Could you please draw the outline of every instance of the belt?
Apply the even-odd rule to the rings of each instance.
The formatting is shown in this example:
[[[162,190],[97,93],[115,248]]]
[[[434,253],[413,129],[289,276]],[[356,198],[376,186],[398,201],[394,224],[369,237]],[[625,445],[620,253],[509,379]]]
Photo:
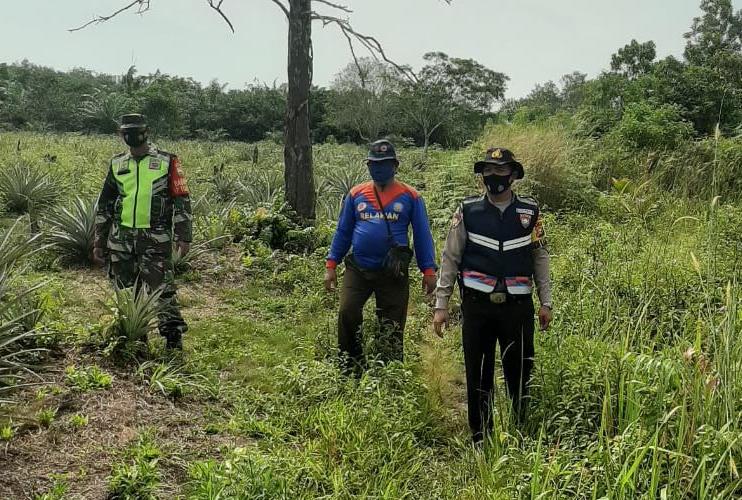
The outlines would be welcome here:
[[[518,296],[510,294],[506,292],[494,292],[488,293],[482,292],[468,288],[463,288],[463,297],[478,302],[489,302],[494,304],[517,303],[527,302],[532,300],[532,296],[528,295]]]

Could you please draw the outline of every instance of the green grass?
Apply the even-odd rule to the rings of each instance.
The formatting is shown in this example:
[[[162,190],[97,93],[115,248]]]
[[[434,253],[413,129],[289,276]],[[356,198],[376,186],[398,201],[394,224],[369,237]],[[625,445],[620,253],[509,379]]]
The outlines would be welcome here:
[[[422,189],[440,248],[459,199],[477,192],[470,163],[485,143],[509,144],[533,169],[531,182],[520,187],[547,200],[546,230],[552,258],[556,318],[550,331],[537,334],[531,417],[522,429],[512,425],[499,379],[494,435],[482,452],[469,446],[456,296],[453,300],[454,323],[441,341],[430,333],[431,311],[419,291],[419,276],[414,276],[403,364],[375,365],[359,380],[343,378],[335,366],[337,296],[322,292],[323,258],[333,220],[320,220],[311,241],[285,238],[298,248],[292,254],[270,246],[285,222],[276,203],[256,210],[244,202],[203,204],[196,225],[203,244],[212,233],[244,234],[243,240],[213,247],[193,259],[181,288],[189,327],[182,360],[151,359],[140,370],[141,391],[176,405],[198,406],[206,421],[199,430],[228,444],[213,452],[161,445],[169,430],[130,442],[111,468],[110,493],[145,497],[157,495],[202,499],[231,498],[616,498],[736,498],[742,493],[738,468],[742,461],[742,318],[739,287],[742,265],[742,207],[732,199],[702,200],[665,192],[665,177],[643,178],[632,159],[614,166],[613,150],[595,154],[594,145],[573,140],[566,129],[551,126],[519,129],[494,128],[468,151],[432,151],[425,171],[414,170],[404,162],[419,152],[403,149],[402,180]],[[40,161],[42,151],[54,151],[67,200],[77,195],[93,198],[101,182],[107,156],[119,148],[111,138],[6,134],[0,137],[0,157],[12,157],[19,136],[27,146],[20,153],[24,162]],[[78,305],[83,299],[93,307],[97,304],[78,290],[75,270],[44,268],[41,255],[23,276],[50,278],[44,289],[53,299],[42,324],[60,336],[65,346],[90,345],[90,338],[112,321]],[[186,141],[162,146],[181,154],[196,199],[213,191],[212,166],[225,162],[225,175],[237,179],[252,167],[240,158],[243,145]],[[321,145],[315,151],[318,180],[327,179],[340,164],[353,179],[358,147]],[[261,169],[281,172],[281,147],[261,143]],[[622,188],[596,182],[608,177],[633,179]],[[338,187],[323,191],[322,204],[337,201]],[[150,322],[134,325],[138,339],[148,331]],[[219,228],[207,216],[225,210]],[[176,480],[162,472],[177,468]],[[373,320],[364,329],[373,337]],[[725,142],[725,158],[734,154]]]

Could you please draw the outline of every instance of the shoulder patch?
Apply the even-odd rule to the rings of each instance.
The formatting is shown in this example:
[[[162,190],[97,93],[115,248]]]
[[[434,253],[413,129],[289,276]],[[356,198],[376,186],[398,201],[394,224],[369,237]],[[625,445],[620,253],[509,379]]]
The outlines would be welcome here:
[[[154,148],[153,148],[158,154],[168,156],[176,156],[175,154],[165,151],[156,147]]]
[[[451,226],[452,229],[458,227],[462,221],[463,219],[463,213],[459,210],[457,210],[452,217]]]

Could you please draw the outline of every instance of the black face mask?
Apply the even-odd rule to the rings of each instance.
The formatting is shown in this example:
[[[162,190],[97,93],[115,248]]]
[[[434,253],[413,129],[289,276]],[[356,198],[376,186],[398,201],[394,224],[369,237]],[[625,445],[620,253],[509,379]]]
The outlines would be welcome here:
[[[135,128],[125,129],[122,134],[124,141],[128,146],[133,148],[138,147],[142,145],[147,142],[148,137],[148,133],[147,129]]]
[[[500,194],[506,191],[511,187],[512,183],[510,174],[506,175],[492,175],[484,176],[483,179],[485,185],[487,189],[490,193],[495,195]]]

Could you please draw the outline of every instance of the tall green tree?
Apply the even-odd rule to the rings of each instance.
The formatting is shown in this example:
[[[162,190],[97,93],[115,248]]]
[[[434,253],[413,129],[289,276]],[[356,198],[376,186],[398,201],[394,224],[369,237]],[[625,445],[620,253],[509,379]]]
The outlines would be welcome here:
[[[630,43],[618,50],[618,52],[612,56],[611,63],[611,69],[631,79],[634,79],[650,72],[654,61],[656,57],[656,46],[654,41],[640,43],[633,39]]]
[[[731,0],[701,0],[702,15],[694,19],[690,31],[684,35],[687,40],[686,48],[684,53],[686,60],[692,64],[702,66],[712,63],[714,59],[722,53],[739,55],[742,50],[742,10],[734,11]]]

